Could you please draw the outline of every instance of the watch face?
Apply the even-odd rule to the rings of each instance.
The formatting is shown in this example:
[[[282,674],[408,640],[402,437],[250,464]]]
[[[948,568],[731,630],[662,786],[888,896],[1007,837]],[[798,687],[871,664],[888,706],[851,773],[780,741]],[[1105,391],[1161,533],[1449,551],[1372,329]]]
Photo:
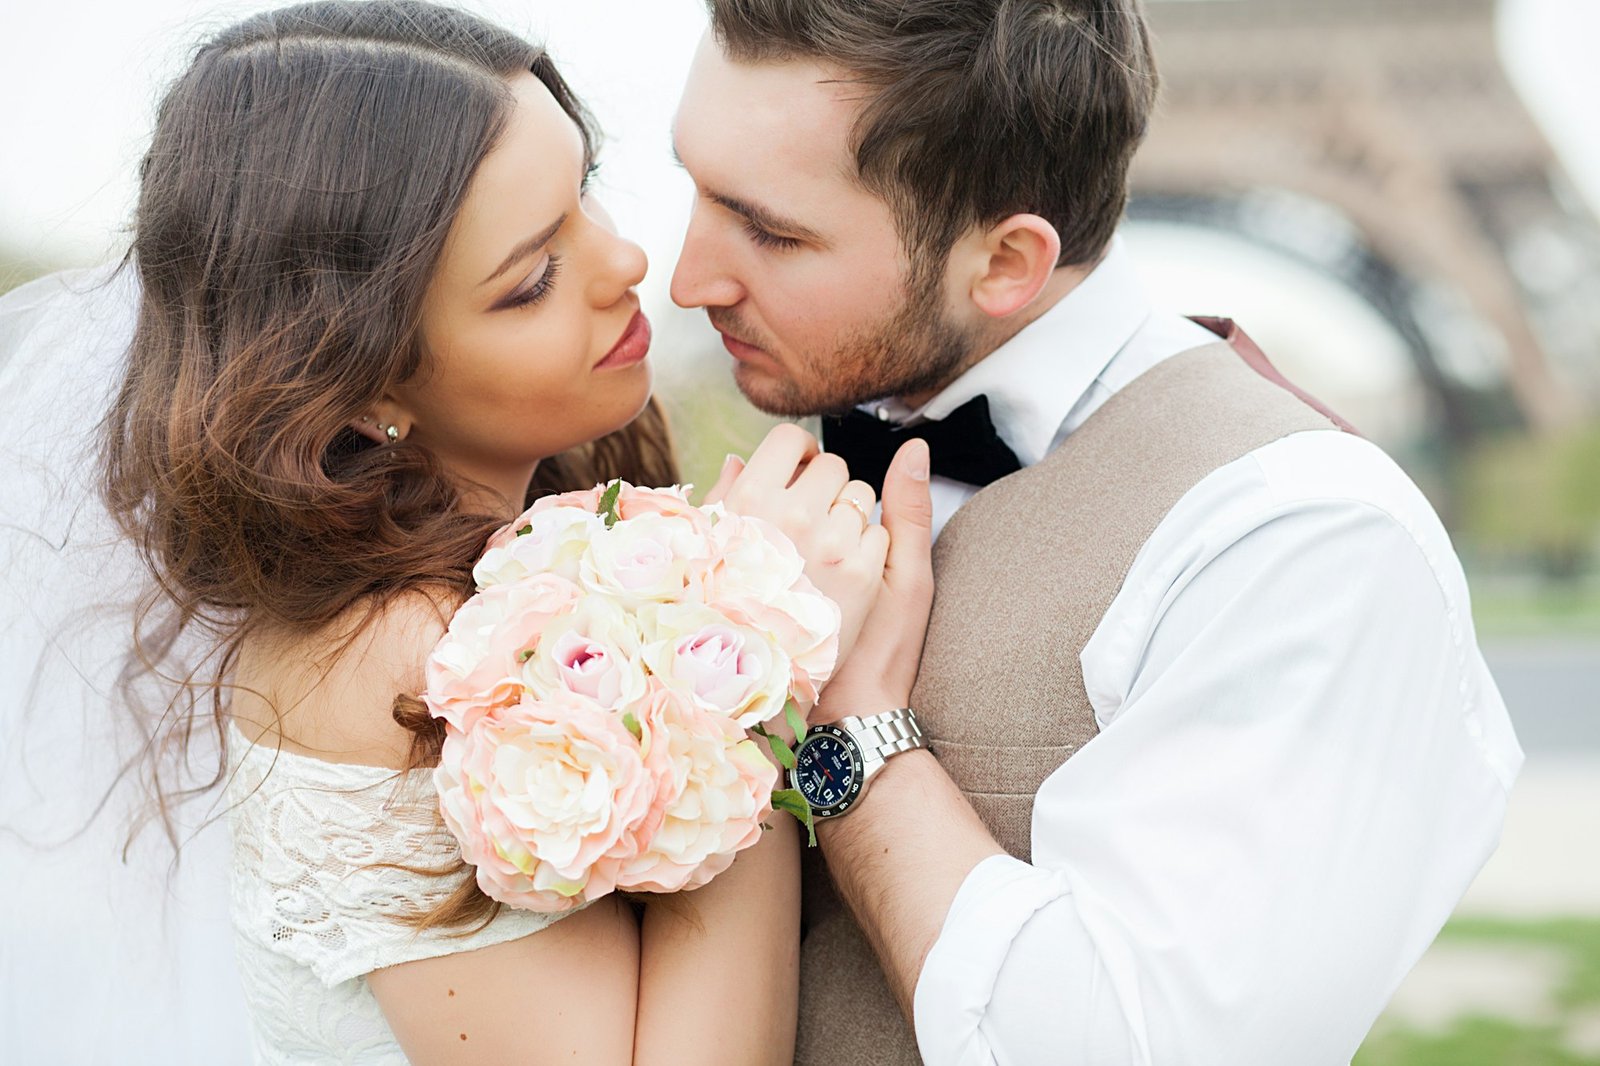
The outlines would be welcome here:
[[[816,816],[825,817],[842,813],[852,804],[861,791],[863,776],[863,766],[858,746],[841,728],[829,725],[816,727],[809,731],[796,753],[796,765],[792,773],[793,786],[803,794]]]

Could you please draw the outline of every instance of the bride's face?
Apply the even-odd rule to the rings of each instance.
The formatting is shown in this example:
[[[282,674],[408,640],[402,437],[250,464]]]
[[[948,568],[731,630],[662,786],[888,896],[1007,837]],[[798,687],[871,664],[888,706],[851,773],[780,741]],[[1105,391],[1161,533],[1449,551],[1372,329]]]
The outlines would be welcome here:
[[[397,390],[393,397],[406,423],[407,441],[430,449],[452,470],[511,494],[517,479],[529,477],[537,461],[620,428],[637,416],[649,398],[648,327],[633,289],[646,273],[643,249],[615,234],[608,216],[585,190],[588,162],[579,130],[536,76],[527,73],[510,82],[517,101],[502,136],[477,169],[424,302],[422,328],[428,355],[423,373]]]

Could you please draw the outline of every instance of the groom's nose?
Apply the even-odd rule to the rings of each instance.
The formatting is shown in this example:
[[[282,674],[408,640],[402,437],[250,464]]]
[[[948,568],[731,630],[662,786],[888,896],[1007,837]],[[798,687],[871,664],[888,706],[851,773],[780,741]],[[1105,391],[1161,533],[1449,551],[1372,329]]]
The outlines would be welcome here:
[[[743,298],[743,288],[731,267],[723,241],[715,231],[715,225],[703,205],[697,205],[690,218],[682,249],[671,279],[670,296],[680,307],[732,307]]]

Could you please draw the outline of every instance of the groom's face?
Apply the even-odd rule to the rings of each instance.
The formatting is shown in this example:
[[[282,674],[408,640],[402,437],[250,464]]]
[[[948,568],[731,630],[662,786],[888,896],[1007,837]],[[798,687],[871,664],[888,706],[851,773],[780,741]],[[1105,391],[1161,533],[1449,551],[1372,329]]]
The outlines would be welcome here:
[[[696,185],[696,202],[670,292],[678,305],[704,307],[735,361],[735,380],[750,402],[770,413],[793,416],[840,410],[877,397],[913,395],[940,386],[960,369],[972,346],[941,270],[919,272],[928,280],[914,284],[889,206],[855,180],[849,139],[862,91],[833,70],[805,62],[749,64],[730,62],[708,35],[696,57],[674,126],[675,150]]]

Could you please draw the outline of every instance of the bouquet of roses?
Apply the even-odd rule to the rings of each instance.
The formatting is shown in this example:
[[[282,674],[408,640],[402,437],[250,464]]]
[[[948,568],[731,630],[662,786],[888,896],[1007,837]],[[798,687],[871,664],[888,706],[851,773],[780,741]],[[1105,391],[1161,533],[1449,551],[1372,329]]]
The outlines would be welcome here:
[[[444,818],[486,894],[509,905],[546,912],[569,909],[618,889],[667,892],[700,887],[729,866],[737,852],[755,843],[773,809],[787,810],[810,825],[810,810],[796,791],[775,789],[779,773],[749,734],[764,736],[783,765],[792,765],[792,752],[761,724],[784,714],[798,735],[805,727],[798,707],[813,702],[837,659],[840,610],[803,575],[803,562],[790,540],[767,522],[689,503],[684,489],[643,489],[620,483],[544,498],[492,537],[474,571],[478,592],[457,611],[427,664],[425,702],[447,730],[435,779]]]

